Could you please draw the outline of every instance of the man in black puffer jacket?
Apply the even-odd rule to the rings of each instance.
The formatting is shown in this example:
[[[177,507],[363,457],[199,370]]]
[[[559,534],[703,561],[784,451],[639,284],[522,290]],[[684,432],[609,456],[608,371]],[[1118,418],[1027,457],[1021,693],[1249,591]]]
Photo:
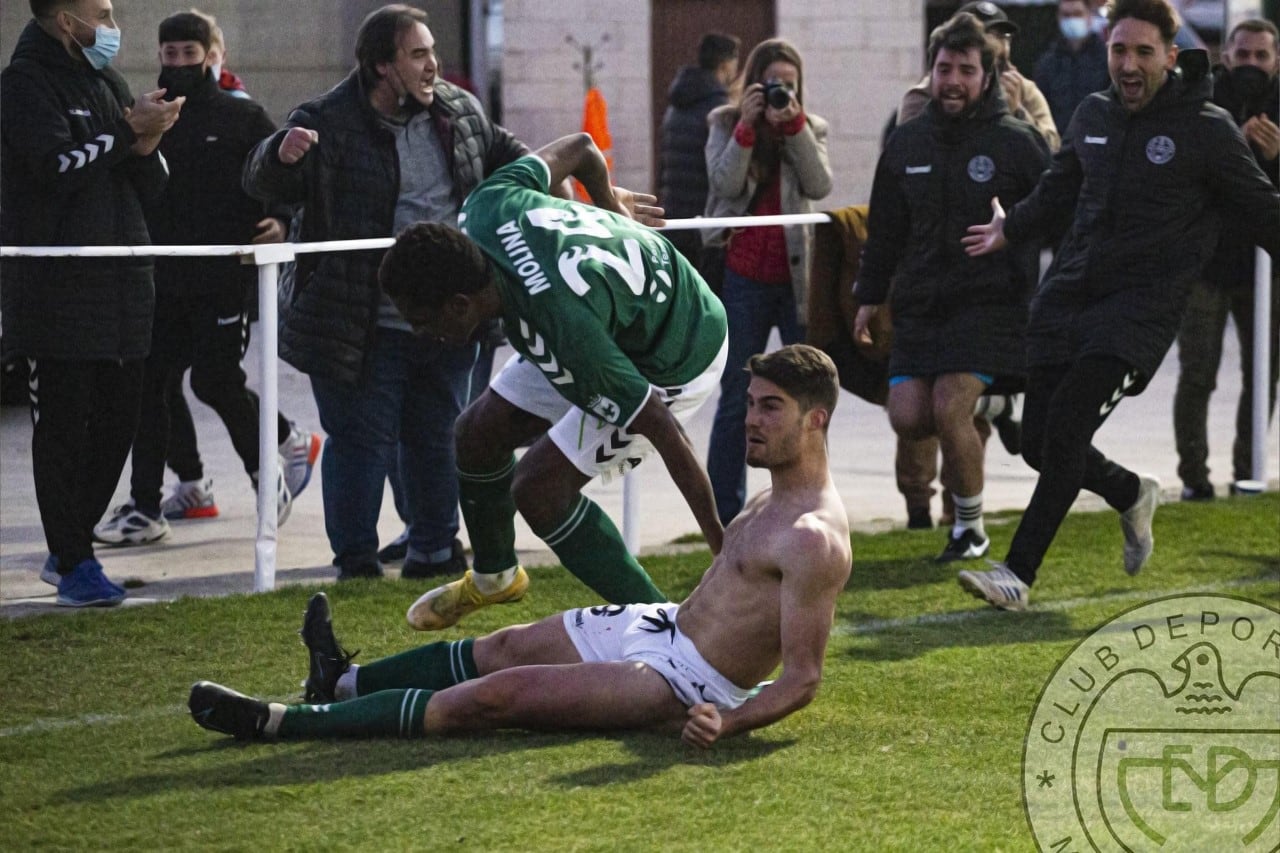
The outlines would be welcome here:
[[[661,128],[659,199],[670,219],[692,218],[703,214],[707,202],[708,183],[705,147],[709,132],[707,117],[711,110],[728,102],[727,88],[737,74],[739,41],[736,37],[715,33],[706,33],[700,41],[697,66],[685,66],[680,69],[668,92],[669,105],[664,115]],[[702,246],[700,232],[694,229],[665,232],[665,236],[693,265],[698,266]]]
[[[36,496],[50,554],[41,578],[58,586],[58,605],[113,605],[124,599],[125,590],[107,580],[94,556],[91,529],[110,503],[136,429],[144,360],[150,345],[154,297],[151,258],[23,258],[4,262],[3,313],[5,347],[29,359],[33,428],[32,451]],[[155,148],[179,114],[183,99],[165,102],[159,89],[134,102],[122,78],[108,66],[121,39],[108,0],[30,0],[34,18],[22,32],[9,65],[0,76],[0,242],[13,246],[146,245],[149,241],[142,205],[163,189],[167,171]]]
[[[1152,520],[1159,498],[1159,481],[1139,476],[1106,458],[1091,444],[1093,435],[1124,396],[1140,393],[1171,346],[1186,305],[1189,286],[1210,259],[1217,242],[1219,215],[1231,216],[1228,224],[1275,255],[1280,249],[1280,196],[1257,164],[1232,116],[1212,104],[1206,59],[1201,51],[1187,51],[1182,63],[1173,42],[1179,19],[1166,0],[1119,0],[1110,8],[1109,55],[1110,89],[1087,97],[1074,114],[1062,148],[1032,195],[1005,214],[996,201],[990,224],[972,227],[964,242],[970,255],[981,255],[1029,240],[1071,216],[1070,227],[1032,303],[1028,333],[1030,374],[1024,416],[1024,456],[1041,475],[1004,562],[988,572],[961,572],[959,580],[964,589],[1002,609],[1024,610],[1039,565],[1082,486],[1100,495],[1121,514],[1125,569],[1131,576],[1141,570],[1153,550]]]
[[[281,357],[310,377],[326,441],[321,467],[326,526],[340,578],[379,576],[377,525],[388,466],[399,465],[410,521],[408,551],[402,577],[460,574],[467,566],[456,541],[458,492],[452,425],[468,398],[477,344],[451,348],[417,336],[378,286],[377,276],[382,250],[304,254],[282,277]],[[361,25],[356,44],[358,68],[332,90],[294,110],[283,129],[261,142],[246,161],[243,179],[247,192],[264,201],[302,205],[291,232],[301,242],[389,237],[418,220],[455,223],[462,200],[485,176],[528,152],[528,148],[485,116],[473,96],[438,78],[433,40],[422,10],[395,4],[372,12]]]
[[[931,98],[924,113],[895,129],[879,162],[872,191],[866,241],[854,297],[861,303],[854,328],[860,341],[870,346],[872,322],[882,303],[891,301],[893,329],[887,407],[892,425],[902,439],[913,441],[938,436],[943,456],[943,482],[955,499],[955,521],[938,561],[980,558],[990,546],[983,525],[984,445],[974,421],[975,403],[992,387],[1002,394],[1021,390],[1026,374],[1024,338],[1028,301],[1038,273],[1038,245],[1028,242],[1016,251],[983,258],[966,257],[961,242],[969,225],[984,220],[993,196],[1016,202],[1030,193],[1049,159],[1048,143],[1032,125],[1009,114],[996,65],[997,45],[976,15],[961,12],[933,32],[929,43]]]

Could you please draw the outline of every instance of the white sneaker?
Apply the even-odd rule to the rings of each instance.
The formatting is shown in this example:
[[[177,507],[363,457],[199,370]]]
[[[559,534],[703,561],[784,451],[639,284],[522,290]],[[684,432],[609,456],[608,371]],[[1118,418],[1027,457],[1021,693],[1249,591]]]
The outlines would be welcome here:
[[[280,445],[280,453],[282,460],[282,469],[290,495],[296,497],[305,489],[309,482],[315,464],[321,452],[322,442],[320,435],[304,430],[291,423],[290,435]]]
[[[207,518],[216,517],[219,513],[212,491],[212,478],[200,480],[178,482],[169,498],[163,500],[160,507],[161,513],[166,519],[177,520]]]
[[[285,475],[285,461],[283,456],[279,456],[277,462],[279,467],[277,477],[277,526],[281,526],[286,522],[290,515],[292,507],[293,495],[288,486]],[[256,492],[258,484],[258,476],[256,472],[250,476]]]
[[[1154,549],[1152,522],[1160,497],[1160,481],[1152,475],[1139,475],[1139,492],[1134,504],[1120,515],[1120,522],[1125,541],[1123,552],[1125,571],[1131,576],[1137,575],[1146,563]]]
[[[1003,610],[1022,611],[1027,608],[1029,596],[1029,586],[1002,563],[992,563],[992,571],[961,571],[957,578],[961,587],[975,597],[983,599],[993,606]]]
[[[129,502],[114,509],[108,519],[95,527],[93,532],[96,539],[101,542],[112,545],[143,545],[155,542],[166,536],[170,530],[168,522],[162,515],[154,519],[136,509],[133,503]]]

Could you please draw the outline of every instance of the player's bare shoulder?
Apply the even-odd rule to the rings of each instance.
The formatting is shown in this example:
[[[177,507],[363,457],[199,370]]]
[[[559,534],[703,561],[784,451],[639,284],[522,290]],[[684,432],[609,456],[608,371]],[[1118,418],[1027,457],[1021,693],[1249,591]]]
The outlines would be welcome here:
[[[784,576],[790,572],[803,572],[816,582],[843,585],[849,576],[852,558],[847,512],[833,485],[829,482],[822,486],[782,495],[776,492],[771,496],[769,535],[766,548],[771,561]]]

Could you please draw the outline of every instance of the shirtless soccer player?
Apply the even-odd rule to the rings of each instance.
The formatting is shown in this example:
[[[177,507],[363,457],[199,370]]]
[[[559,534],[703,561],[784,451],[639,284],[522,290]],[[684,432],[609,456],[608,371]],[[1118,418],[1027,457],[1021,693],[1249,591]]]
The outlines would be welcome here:
[[[829,476],[826,437],[838,390],[835,367],[824,353],[801,344],[751,358],[746,426],[748,464],[770,470],[772,487],[755,496],[725,532],[723,546],[696,588],[683,603],[616,605],[569,610],[531,624],[505,628],[478,639],[434,643],[361,666],[352,664],[334,638],[325,594],[317,593],[309,605],[302,632],[311,658],[305,704],[289,706],[257,700],[204,680],[192,686],[188,707],[199,726],[243,739],[393,736],[414,737],[503,728],[598,730],[653,729],[680,730],[686,743],[706,748],[720,738],[766,726],[808,704],[817,693],[836,600],[851,571],[851,552],[846,512]],[[782,664],[779,677],[748,699],[753,688]]]

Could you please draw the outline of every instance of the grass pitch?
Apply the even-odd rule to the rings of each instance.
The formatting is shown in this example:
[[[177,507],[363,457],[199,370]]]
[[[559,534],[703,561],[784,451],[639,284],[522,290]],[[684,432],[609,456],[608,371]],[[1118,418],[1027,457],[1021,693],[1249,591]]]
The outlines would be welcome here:
[[[1280,495],[1169,507],[1156,513],[1156,555],[1140,577],[1130,580],[1120,568],[1121,537],[1114,512],[1071,515],[1058,535],[1026,614],[997,613],[964,594],[954,582],[956,569],[931,562],[943,543],[942,532],[854,535],[854,573],[838,605],[822,691],[813,705],[774,726],[697,752],[670,736],[501,733],[447,740],[239,744],[197,728],[184,709],[189,684],[203,677],[279,701],[297,697],[306,662],[295,631],[312,588],[292,588],[258,596],[183,600],[164,605],[0,621],[0,842],[3,849],[542,850],[1026,850],[1034,847],[1022,810],[1020,763],[1024,730],[1042,686],[1073,645],[1114,614],[1149,598],[1184,591],[1221,591],[1280,606]],[[519,604],[482,610],[458,629],[428,637],[409,630],[401,614],[424,586],[406,581],[358,582],[329,588],[338,637],[368,660],[426,641],[476,634],[590,602],[590,595],[560,568],[535,569],[531,593]],[[705,551],[645,560],[657,583],[675,599],[688,594],[709,560]],[[995,555],[1004,554],[1017,516],[1004,514],[988,523]]]

